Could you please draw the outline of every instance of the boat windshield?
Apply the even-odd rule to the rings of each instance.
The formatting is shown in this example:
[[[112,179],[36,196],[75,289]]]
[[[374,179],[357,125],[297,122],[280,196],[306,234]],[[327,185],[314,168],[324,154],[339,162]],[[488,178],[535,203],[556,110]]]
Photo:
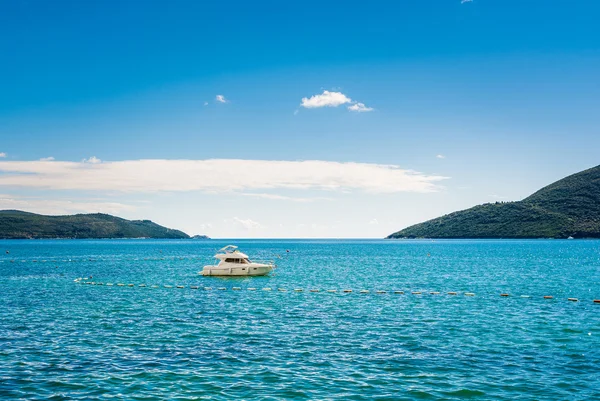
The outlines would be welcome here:
[[[250,259],[244,258],[226,258],[224,261],[228,263],[244,264],[248,264],[252,262],[248,260]]]

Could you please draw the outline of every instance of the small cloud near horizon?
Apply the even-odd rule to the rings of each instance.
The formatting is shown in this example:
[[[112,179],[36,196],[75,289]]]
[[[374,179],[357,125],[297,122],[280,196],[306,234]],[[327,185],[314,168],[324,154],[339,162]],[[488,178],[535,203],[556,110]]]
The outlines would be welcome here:
[[[53,161],[56,159],[53,157],[43,157],[45,158],[40,158],[40,161]]]
[[[215,100],[219,103],[226,103],[229,101],[223,96],[225,95],[216,95],[216,96]]]
[[[5,158],[7,157],[7,153],[3,152],[0,152],[0,158]]]
[[[94,164],[98,164],[102,162],[101,159],[100,159],[95,156],[93,156],[87,159],[83,159],[82,162],[85,163]]]
[[[230,224],[228,223],[232,222],[243,228],[247,230],[251,230],[256,229],[263,228],[263,225],[258,222],[251,219],[241,219],[237,217],[233,217],[233,218],[229,220],[225,220],[225,223]]]
[[[441,154],[438,154],[436,157],[436,158],[440,159],[444,159],[447,157]]]

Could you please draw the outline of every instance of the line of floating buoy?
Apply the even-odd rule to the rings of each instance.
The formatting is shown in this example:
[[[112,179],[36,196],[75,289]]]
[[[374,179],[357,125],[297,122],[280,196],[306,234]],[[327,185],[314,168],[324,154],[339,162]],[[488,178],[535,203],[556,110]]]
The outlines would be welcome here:
[[[87,285],[129,287],[140,287],[159,288],[162,286],[156,285],[148,285],[143,283],[138,285],[131,283],[109,283],[86,281],[82,281],[89,278],[76,278],[74,282]],[[340,291],[343,293],[351,293],[355,290],[349,289],[341,289],[343,290],[331,289],[323,290],[314,288],[307,290],[311,293],[318,293],[322,292],[333,293]],[[172,288],[183,289],[188,287],[181,285],[174,285],[164,284],[161,288]],[[387,290],[375,290],[374,293],[379,294],[388,294]],[[450,291],[445,293],[450,296],[457,296],[459,292]],[[391,293],[401,295],[406,291],[398,290],[391,291]],[[239,287],[231,287],[231,291],[241,291],[245,288]],[[417,295],[423,295],[423,291],[411,291],[410,294]],[[426,293],[433,295],[441,295],[442,293],[438,291],[431,291]],[[368,294],[372,291],[365,289],[358,291],[361,294]],[[566,299],[572,302],[579,302],[578,298],[571,297]],[[554,299],[554,296],[544,294],[543,299]],[[294,288],[293,292],[304,292],[304,288]],[[464,296],[474,296],[477,294],[470,292],[464,292]],[[200,289],[199,285],[190,285],[189,289]],[[250,291],[256,291],[257,287],[249,287],[244,289]],[[272,287],[264,287],[261,291],[272,291]],[[500,297],[510,297],[510,293],[501,293]],[[217,290],[224,291],[229,289],[226,287],[218,287]],[[287,292],[288,290],[284,288],[276,288],[280,292]],[[209,291],[213,290],[213,287],[202,287],[204,290]],[[531,295],[520,295],[519,298],[531,298]],[[600,299],[594,299],[593,304],[600,304]]]

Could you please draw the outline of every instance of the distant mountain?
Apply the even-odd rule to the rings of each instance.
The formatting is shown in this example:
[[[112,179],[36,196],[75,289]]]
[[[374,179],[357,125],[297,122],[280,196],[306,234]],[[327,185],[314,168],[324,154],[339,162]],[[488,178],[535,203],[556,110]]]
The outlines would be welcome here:
[[[211,238],[205,235],[195,235],[191,237],[192,239],[201,240],[207,240]]]
[[[188,235],[180,231],[163,227],[149,220],[128,220],[105,214],[81,214],[66,216],[47,216],[14,210],[0,210],[0,239],[25,239],[32,238],[36,239],[67,238],[87,239],[102,238],[149,238],[172,239],[188,239]]]
[[[502,203],[498,202],[481,205],[465,210],[456,212],[406,228],[387,237],[388,238],[569,238],[600,238],[600,165],[567,177],[541,189],[522,201]]]

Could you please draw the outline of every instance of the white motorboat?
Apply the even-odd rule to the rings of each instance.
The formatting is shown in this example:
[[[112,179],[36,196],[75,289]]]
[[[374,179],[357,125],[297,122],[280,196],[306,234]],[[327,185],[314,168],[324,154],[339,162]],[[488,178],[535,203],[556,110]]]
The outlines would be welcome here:
[[[263,276],[268,274],[276,267],[274,263],[262,263],[252,262],[247,255],[239,251],[237,246],[229,245],[220,250],[214,257],[220,261],[217,265],[210,265],[204,266],[203,270],[198,274],[205,276]]]

